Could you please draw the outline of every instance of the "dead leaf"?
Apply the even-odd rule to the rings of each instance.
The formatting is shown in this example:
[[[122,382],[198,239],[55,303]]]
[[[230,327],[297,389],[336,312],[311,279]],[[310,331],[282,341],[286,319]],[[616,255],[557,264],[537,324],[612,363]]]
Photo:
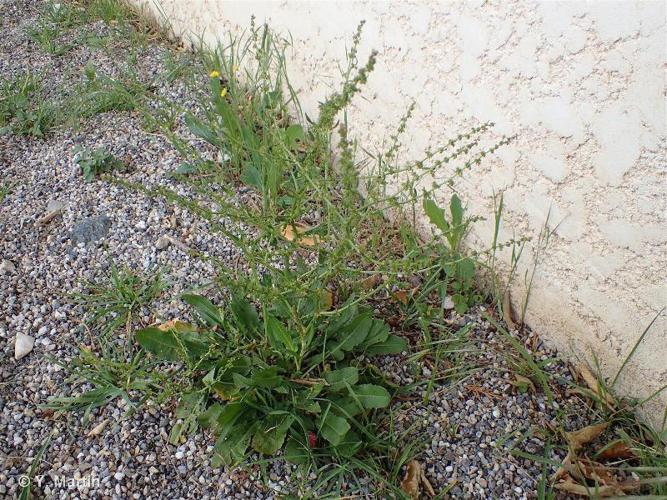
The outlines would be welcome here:
[[[400,486],[403,491],[413,499],[419,499],[422,486],[426,494],[432,497],[435,496],[435,491],[425,475],[421,464],[416,460],[411,460],[407,465],[407,472]]]
[[[594,481],[598,484],[603,485],[609,485],[618,488],[618,482],[614,476],[613,472],[603,464],[584,459],[578,461],[578,469],[583,475],[587,479]]]
[[[88,432],[87,436],[90,437],[94,437],[99,435],[102,433],[108,422],[107,418],[100,423],[94,427],[91,431]]]
[[[505,293],[503,297],[503,302],[502,306],[503,318],[505,322],[510,330],[515,330],[517,325],[514,323],[513,319],[510,292],[508,288]]]
[[[295,223],[293,224],[289,224],[284,227],[282,231],[282,236],[288,241],[292,241],[303,246],[314,246],[320,243],[320,239],[318,235],[310,235],[312,236],[304,235],[313,228],[301,223]]]
[[[382,282],[382,276],[379,274],[374,274],[364,279],[359,282],[359,286],[364,290],[368,290],[374,288]]]
[[[592,392],[602,398],[603,396],[600,392],[601,385],[599,384],[598,380],[588,368],[587,366],[582,364],[582,365],[577,366],[577,371],[580,375],[583,380]],[[614,408],[614,401],[609,394],[605,392],[604,395],[604,399],[607,404],[610,408]]]
[[[606,497],[615,496],[623,492],[612,486],[587,487],[576,483],[569,476],[563,481],[555,484],[554,487],[559,490],[578,495],[588,497]]]
[[[573,454],[570,449],[567,454],[563,460],[561,465],[554,475],[553,480],[554,482],[568,475],[568,471],[572,466],[572,462]]]
[[[597,453],[596,457],[598,460],[621,459],[625,459],[636,458],[635,453],[628,447],[626,443],[621,440],[617,440],[605,446]]]
[[[514,380],[509,382],[513,385],[519,389],[523,389],[526,390],[530,389],[534,392],[536,392],[536,388],[532,380],[527,377],[520,375],[516,374]]]
[[[407,465],[407,469],[406,474],[400,486],[403,491],[411,498],[415,499],[419,498],[421,473],[421,465],[416,460],[412,460]]]
[[[157,325],[157,328],[162,331],[175,331],[180,333],[183,332],[188,332],[197,331],[197,328],[190,324],[176,319],[174,319],[161,324]]]
[[[597,424],[585,427],[579,430],[565,433],[565,438],[573,451],[576,451],[588,443],[594,440],[606,430],[610,423],[606,422],[605,423]]]
[[[398,291],[393,293],[392,296],[394,299],[400,302],[405,305],[409,304],[408,303],[408,292],[404,290],[400,290]]]

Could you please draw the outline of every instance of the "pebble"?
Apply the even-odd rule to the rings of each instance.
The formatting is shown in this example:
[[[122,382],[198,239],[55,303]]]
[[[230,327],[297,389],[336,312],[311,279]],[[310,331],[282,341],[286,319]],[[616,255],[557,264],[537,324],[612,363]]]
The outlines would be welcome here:
[[[14,353],[14,357],[16,360],[20,360],[32,351],[35,343],[35,339],[28,335],[21,333],[17,333],[15,343]]]
[[[155,246],[157,250],[163,250],[166,249],[171,243],[171,239],[167,236],[163,236],[157,239]]]
[[[13,274],[16,270],[16,268],[14,264],[10,261],[4,258],[0,264],[0,275],[11,274]]]

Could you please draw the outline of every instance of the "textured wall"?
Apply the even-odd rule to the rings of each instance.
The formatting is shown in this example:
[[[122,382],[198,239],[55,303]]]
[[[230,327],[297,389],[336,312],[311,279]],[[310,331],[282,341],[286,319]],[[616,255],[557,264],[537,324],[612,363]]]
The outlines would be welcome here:
[[[340,79],[336,62],[344,59],[345,49],[359,20],[366,20],[360,59],[374,47],[380,51],[379,63],[365,93],[367,100],[358,99],[350,116],[356,134],[367,145],[379,145],[395,127],[411,98],[417,102],[409,154],[414,155],[480,121],[493,120],[498,134],[518,134],[518,139],[465,179],[462,186],[470,209],[482,215],[491,215],[491,191],[504,190],[508,209],[504,235],[537,235],[551,206],[551,222],[561,222],[538,268],[527,315],[528,324],[566,353],[589,354],[591,347],[603,361],[606,373],[612,375],[652,317],[667,301],[667,182],[665,92],[666,33],[665,2],[536,2],[520,1],[451,3],[347,1],[309,2],[257,2],[161,0],[161,6],[179,36],[202,35],[209,43],[247,27],[252,14],[278,31],[290,32],[295,40],[290,68],[296,88],[304,94],[304,109],[314,115],[317,103]],[[667,383],[667,318],[662,315],[620,381],[626,393],[641,397]],[[646,411],[654,421],[660,419],[666,397]],[[513,297],[521,299],[525,292],[522,283],[517,283]],[[475,236],[490,241],[490,226]],[[531,255],[523,255],[523,267],[531,265]]]

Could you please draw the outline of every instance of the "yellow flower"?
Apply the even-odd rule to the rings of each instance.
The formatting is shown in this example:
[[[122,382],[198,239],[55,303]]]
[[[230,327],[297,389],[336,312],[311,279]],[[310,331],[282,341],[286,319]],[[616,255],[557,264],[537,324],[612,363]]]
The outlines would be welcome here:
[[[224,98],[227,94],[228,91],[226,87],[224,87],[221,89],[220,96]]]
[[[212,78],[219,78],[220,76],[220,72],[216,70],[214,70],[210,72],[209,76]]]

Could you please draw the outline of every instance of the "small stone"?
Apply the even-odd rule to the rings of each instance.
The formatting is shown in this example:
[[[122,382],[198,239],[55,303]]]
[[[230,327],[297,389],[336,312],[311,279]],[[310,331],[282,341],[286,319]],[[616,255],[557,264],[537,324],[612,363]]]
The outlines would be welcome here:
[[[47,204],[46,211],[47,213],[56,212],[61,212],[65,209],[65,205],[64,203],[60,201],[55,199],[51,199]]]
[[[117,481],[121,481],[124,477],[124,473],[120,472],[116,472],[114,475],[114,477]]]
[[[146,230],[147,226],[146,222],[142,220],[135,224],[135,228],[139,230]]]
[[[175,453],[175,458],[179,460],[184,458],[184,453],[181,451],[179,451]]]
[[[15,266],[11,261],[4,259],[0,265],[0,274],[4,275],[5,274],[13,274],[16,270]]]
[[[445,300],[444,301],[444,306],[445,310],[450,310],[454,309],[455,305],[454,302],[450,296],[446,296]]]
[[[31,336],[20,333],[18,333],[16,337],[15,346],[15,352],[14,356],[17,361],[24,357],[32,351],[35,343],[35,339]]]
[[[155,245],[158,250],[163,250],[167,248],[171,243],[171,242],[170,238],[166,236],[161,236],[157,241]]]
[[[75,225],[72,230],[71,238],[73,245],[86,244],[97,241],[106,236],[111,226],[111,219],[108,217],[103,215],[101,216],[91,217],[84,220]]]

